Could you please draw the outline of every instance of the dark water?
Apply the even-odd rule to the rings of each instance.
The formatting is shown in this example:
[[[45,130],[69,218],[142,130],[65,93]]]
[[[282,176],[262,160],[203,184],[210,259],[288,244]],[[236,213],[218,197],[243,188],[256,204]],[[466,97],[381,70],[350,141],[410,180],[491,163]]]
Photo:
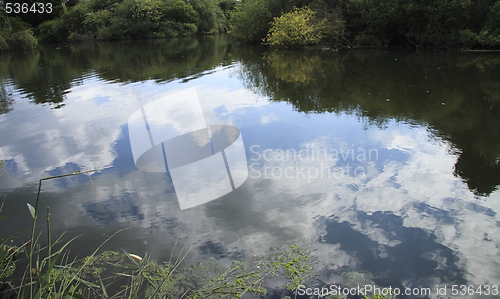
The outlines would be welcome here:
[[[371,51],[343,53],[305,51],[271,51],[234,45],[224,36],[203,38],[46,47],[37,52],[10,53],[0,56],[0,160],[4,160],[0,178],[0,196],[5,199],[0,236],[29,226],[31,218],[25,202],[34,204],[39,178],[99,168],[91,177],[97,192],[85,175],[44,181],[40,209],[50,206],[53,234],[67,233],[67,237],[82,234],[71,251],[88,255],[118,229],[129,228],[104,245],[104,249],[122,249],[139,254],[150,253],[157,259],[168,259],[174,248],[191,248],[190,259],[215,259],[222,263],[264,252],[272,246],[308,239],[317,241],[318,272],[325,283],[340,283],[347,273],[362,273],[380,285],[395,287],[432,287],[457,284],[492,285],[500,283],[500,191],[500,54],[422,53]],[[136,164],[130,138],[129,118],[147,104],[189,88],[195,88],[205,119],[240,129],[248,172],[241,186],[235,185],[236,171],[226,164],[234,188],[216,199],[181,210],[183,200],[173,174],[141,171]],[[207,197],[212,187],[201,180],[193,192]],[[198,173],[188,172],[190,185],[201,177]],[[183,133],[176,120],[167,119],[168,125]]]

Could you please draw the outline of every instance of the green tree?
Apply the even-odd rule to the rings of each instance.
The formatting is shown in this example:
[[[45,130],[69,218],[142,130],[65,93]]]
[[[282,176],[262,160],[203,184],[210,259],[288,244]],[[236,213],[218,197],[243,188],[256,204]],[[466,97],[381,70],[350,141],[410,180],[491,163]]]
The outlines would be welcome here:
[[[471,25],[470,18],[470,7],[471,3],[469,0],[445,1],[425,1],[422,3],[416,4],[409,0],[403,1],[402,2],[400,15],[405,19],[400,20],[404,25],[405,30],[404,34],[408,43],[418,47],[429,47],[436,48],[440,47],[451,48],[455,48],[459,46],[460,42],[460,31]]]
[[[97,11],[92,11],[87,14],[83,22],[84,30],[88,32],[94,36],[99,40],[106,40],[111,38],[108,33],[109,33],[109,28],[108,28],[111,24],[112,12],[107,9],[102,9]]]
[[[231,16],[231,20],[230,31],[233,37],[241,41],[252,43],[261,43],[263,38],[265,38],[271,26],[270,24],[273,18],[273,17],[269,10],[269,2],[266,0],[245,0],[236,7]]]
[[[168,2],[163,5],[162,10],[162,17],[159,30],[165,37],[186,36],[194,34],[198,31],[197,24],[199,24],[199,17],[198,13],[194,9],[192,5],[181,0],[176,1]]]
[[[8,17],[3,11],[0,15],[0,52],[5,51],[13,50],[34,49],[37,45],[37,41],[33,34],[33,32],[28,24],[16,17]]]
[[[195,24],[199,22],[199,15],[194,9],[192,5],[181,0],[177,0],[167,4],[163,6],[162,15],[163,13],[163,19],[173,21],[180,23],[191,23]]]
[[[224,15],[223,23],[222,24],[222,30],[227,33],[230,29],[230,25],[231,13],[233,12],[237,5],[237,1],[235,0],[222,0],[217,4],[222,11]]]
[[[197,24],[198,34],[208,34],[217,33],[223,31],[223,26],[225,17],[223,11],[217,4],[216,0],[192,0],[188,3],[190,3],[199,16],[198,22]]]
[[[500,47],[500,1],[498,1],[493,5],[492,5],[486,17],[485,22],[483,26],[482,31],[484,35],[488,36],[488,38],[480,44],[495,47]]]
[[[155,0],[134,0],[136,1],[131,1],[132,3],[130,10],[131,14],[132,27],[130,29],[130,33],[131,37],[135,38],[154,37],[162,37],[156,35],[158,30],[161,17],[160,6],[162,2]]]
[[[87,32],[87,31],[84,25],[84,21],[90,9],[88,1],[83,1],[70,7],[64,7],[64,11],[60,17],[48,20],[40,24],[36,29],[36,36],[43,42],[62,42],[81,39]]]
[[[500,28],[498,23],[499,17],[496,13],[495,0],[445,0],[441,1],[425,0],[420,1],[408,0],[381,0],[377,1],[369,0],[337,0],[337,5],[342,11],[342,15],[346,23],[346,37],[357,46],[368,46],[383,47],[395,45],[405,45],[417,48],[444,48],[448,49],[479,46],[484,47],[498,47],[500,43],[494,28]]]

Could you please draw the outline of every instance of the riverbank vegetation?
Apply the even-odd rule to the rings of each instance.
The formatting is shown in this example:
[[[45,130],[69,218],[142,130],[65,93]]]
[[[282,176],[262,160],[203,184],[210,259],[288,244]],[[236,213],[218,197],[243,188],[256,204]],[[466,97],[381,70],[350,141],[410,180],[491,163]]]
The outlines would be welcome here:
[[[260,43],[267,36],[268,44],[289,46],[293,36],[283,25],[286,23],[293,27],[297,25],[293,34],[304,37],[290,44],[300,46],[307,42],[337,47],[379,47],[402,46],[414,48],[438,48],[451,49],[470,48],[491,49],[500,47],[500,1],[492,0],[479,1],[467,0],[422,1],[408,0],[336,0],[332,1],[318,0],[272,0],[268,1],[256,0],[243,0],[236,8],[231,29],[234,36],[243,41]],[[307,40],[307,30],[314,28],[319,39]],[[280,35],[286,37],[283,42],[269,41],[268,31],[273,36]],[[307,27],[298,25],[305,22],[312,25]],[[294,9],[308,7],[300,11]]]
[[[69,244],[78,240],[77,236],[64,243],[64,234],[53,240],[50,225],[50,211],[47,206],[45,227],[36,223],[42,216],[39,203],[43,181],[84,174],[88,176],[93,187],[95,186],[89,174],[98,170],[84,171],[79,171],[72,173],[40,179],[36,201],[34,205],[27,203],[28,211],[33,219],[32,228],[27,230],[27,240],[19,241],[23,236],[23,231],[0,238],[0,298],[162,298],[240,298],[246,293],[266,294],[266,290],[262,286],[265,280],[275,277],[281,277],[287,280],[286,288],[291,292],[296,291],[300,285],[312,276],[312,267],[311,246],[286,245],[272,249],[266,256],[260,257],[254,256],[243,261],[237,261],[226,271],[209,261],[187,266],[181,265],[190,251],[182,248],[176,256],[172,253],[169,260],[161,263],[152,260],[148,254],[141,256],[126,252],[108,251],[100,252],[101,247],[121,231],[116,232],[106,240],[91,254],[82,258],[72,257],[67,249]],[[4,203],[1,203],[0,208],[1,213]],[[173,251],[177,251],[174,245]]]
[[[37,43],[36,37],[40,43],[55,42],[69,42],[95,40],[114,40],[158,38],[220,33],[228,30],[229,11],[236,5],[236,1],[222,0],[192,0],[188,1],[178,0],[109,0],[105,1],[95,0],[72,0],[70,1],[26,1],[27,5],[24,12],[13,7],[6,8],[6,2],[1,1],[0,23],[2,27],[0,38],[0,50],[7,50],[31,48],[35,47]],[[32,12],[30,9],[33,3],[54,2],[49,13]]]
[[[116,40],[175,37],[229,32],[236,39],[246,43],[263,44],[274,46],[296,47],[315,45],[333,48],[385,47],[400,46],[415,48],[448,49],[500,49],[500,0],[446,0],[442,1],[388,0],[373,1],[369,0],[209,0],[89,0],[39,1],[29,0],[25,10],[6,9],[6,1],[0,1],[2,8],[0,12],[0,51],[35,48],[38,43],[55,42],[59,43],[95,40]],[[34,12],[30,8],[32,4],[54,2],[49,13]]]
[[[349,298],[341,294],[333,294],[333,289],[325,289],[325,284],[313,273],[316,260],[313,255],[314,244],[309,241],[283,245],[272,248],[263,256],[253,255],[243,260],[235,260],[229,268],[222,268],[213,261],[207,260],[190,263],[185,261],[191,249],[177,248],[177,242],[172,246],[169,260],[161,262],[154,261],[148,253],[136,254],[130,253],[125,250],[117,251],[102,250],[105,244],[125,229],[115,232],[104,241],[89,255],[80,258],[69,252],[69,245],[74,242],[78,242],[78,237],[66,237],[64,233],[55,238],[51,230],[51,214],[49,206],[45,211],[41,208],[42,182],[73,176],[87,175],[91,185],[95,188],[91,175],[98,169],[46,177],[39,180],[36,201],[32,204],[28,202],[26,212],[30,214],[33,220],[30,227],[6,236],[0,235],[0,298],[183,298],[187,299],[216,298],[241,298],[245,294],[253,294],[261,298],[268,293],[269,280],[274,290],[273,297],[278,295],[284,298],[297,298],[299,291],[307,285],[323,290],[320,295],[315,294],[314,298]],[[370,285],[379,288],[368,272],[344,272],[343,286],[351,289]],[[393,299],[394,295],[382,296],[371,291],[363,295],[364,299]],[[5,203],[5,199],[0,205],[0,222],[6,218],[2,212]],[[45,224],[40,223],[41,218],[45,218]]]
[[[288,245],[272,248],[263,256],[254,256],[241,261],[235,261],[227,270],[218,266],[212,261],[206,260],[185,266],[184,260],[191,250],[173,248],[169,261],[159,262],[154,260],[147,254],[141,256],[125,251],[100,251],[101,247],[117,233],[112,235],[91,254],[82,258],[71,257],[67,246],[73,242],[79,242],[77,237],[63,244],[62,236],[51,242],[50,225],[50,213],[47,209],[47,226],[38,234],[33,234],[29,241],[13,246],[19,236],[12,235],[0,239],[0,298],[181,298],[190,299],[213,298],[241,298],[246,294],[254,294],[255,298],[265,296],[269,291],[266,282],[274,280],[283,284],[283,290],[277,290],[275,282],[273,296],[279,294],[285,299],[297,298],[299,291],[306,284],[323,291],[309,298],[331,298],[346,299],[351,297],[338,295],[334,289],[325,289],[324,283],[317,285],[313,272],[312,248],[310,244]],[[370,274],[356,271],[345,273],[343,286],[350,289],[370,285],[377,287]],[[361,298],[370,299],[394,299],[394,295],[366,294]],[[42,247],[41,234],[45,234],[49,242]],[[30,213],[37,216],[37,211],[28,204]]]
[[[53,240],[50,225],[51,210],[47,207],[45,227],[36,223],[42,217],[39,204],[43,181],[84,174],[88,176],[93,187],[95,186],[89,174],[98,170],[89,170],[40,179],[36,201],[33,205],[27,203],[28,211],[33,218],[32,228],[0,238],[0,298],[189,298],[193,299],[206,298],[240,298],[247,293],[262,295],[267,294],[265,281],[277,278],[282,281],[286,281],[282,295],[290,294],[296,297],[299,287],[304,287],[304,283],[312,283],[313,273],[312,244],[288,245],[272,248],[263,256],[254,256],[241,261],[234,261],[232,266],[226,269],[221,268],[211,261],[204,261],[189,265],[182,264],[191,250],[173,248],[169,260],[161,263],[154,260],[147,253],[141,256],[124,251],[102,251],[101,248],[121,230],[110,236],[91,254],[80,258],[72,256],[67,248],[70,243],[79,241],[77,236],[64,243],[64,234]],[[355,288],[354,284],[366,283],[367,275],[356,272],[346,273],[346,284]],[[393,297],[373,295],[366,298],[388,299]],[[316,298],[331,298],[331,294],[323,293]],[[20,241],[26,231],[28,240]],[[0,207],[0,214],[4,204],[3,201]],[[374,281],[368,281],[375,286]]]

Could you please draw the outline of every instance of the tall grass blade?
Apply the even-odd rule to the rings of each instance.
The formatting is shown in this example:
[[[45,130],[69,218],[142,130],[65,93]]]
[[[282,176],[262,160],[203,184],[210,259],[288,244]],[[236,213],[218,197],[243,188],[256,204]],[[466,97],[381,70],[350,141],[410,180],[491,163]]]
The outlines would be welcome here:
[[[190,251],[192,249],[190,248],[179,261],[179,258],[173,268],[170,272],[162,281],[155,290],[155,291],[152,296],[148,297],[150,298],[154,298],[161,289],[165,282],[170,278],[172,274],[178,267],[186,257]],[[180,254],[179,255],[180,257]]]
[[[50,220],[50,210],[48,206],[47,208],[47,228],[48,250],[48,255],[51,256],[52,248],[51,237]],[[49,265],[51,262],[49,257],[49,259]]]
[[[28,208],[31,215],[33,219],[35,219],[36,211],[35,209],[31,204],[27,203]]]

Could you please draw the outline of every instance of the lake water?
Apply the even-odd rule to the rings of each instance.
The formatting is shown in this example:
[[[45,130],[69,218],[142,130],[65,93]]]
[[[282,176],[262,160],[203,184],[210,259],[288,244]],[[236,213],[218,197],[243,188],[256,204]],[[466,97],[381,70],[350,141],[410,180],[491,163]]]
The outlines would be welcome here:
[[[316,241],[317,270],[324,283],[340,284],[346,273],[363,272],[381,286],[436,288],[455,285],[498,285],[500,281],[500,57],[499,53],[415,53],[399,51],[360,51],[343,53],[307,51],[275,51],[232,44],[227,36],[198,38],[41,47],[38,52],[7,53],[0,56],[0,160],[4,160],[0,175],[0,195],[5,201],[0,237],[29,226],[32,220],[25,203],[35,204],[39,178],[95,169],[99,170],[90,176],[96,190],[86,175],[43,181],[40,211],[50,206],[53,235],[80,236],[70,249],[80,255],[91,254],[103,241],[121,228],[129,228],[104,245],[103,249],[124,250],[138,254],[150,253],[158,260],[168,259],[174,249],[191,248],[189,260],[213,259],[223,264],[255,254],[264,254],[270,247],[308,240]],[[198,138],[192,131],[209,127],[209,141],[200,145],[201,157],[186,149],[184,141]],[[217,150],[217,124],[234,137]],[[169,153],[169,142],[175,135],[187,137],[174,145],[177,156]],[[156,150],[159,156],[142,163],[142,153]],[[181,101],[189,91],[189,102]]]

